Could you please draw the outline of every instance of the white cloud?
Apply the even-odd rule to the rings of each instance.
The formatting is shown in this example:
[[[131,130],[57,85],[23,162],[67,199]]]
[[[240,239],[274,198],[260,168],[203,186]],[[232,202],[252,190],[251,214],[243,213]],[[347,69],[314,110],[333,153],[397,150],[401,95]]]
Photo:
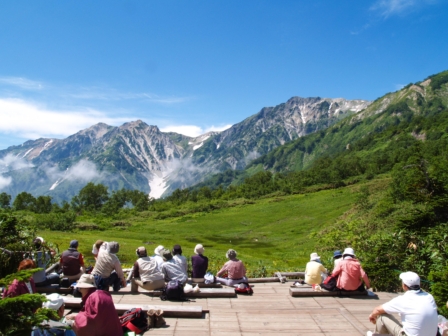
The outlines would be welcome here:
[[[387,18],[393,15],[397,15],[404,14],[414,9],[418,6],[429,4],[433,4],[437,2],[437,0],[378,0],[371,6],[370,10],[379,11],[384,18]]]
[[[34,139],[41,137],[66,137],[91,126],[99,122],[103,122],[110,125],[117,125],[129,121],[130,117],[124,118],[116,118],[108,117],[105,113],[89,109],[82,111],[64,111],[52,110],[37,106],[19,99],[0,99],[0,132],[14,134],[21,137]]]
[[[43,83],[25,78],[19,77],[0,77],[0,84],[2,84],[16,87],[25,90],[40,90],[44,88],[44,87]]]
[[[1,174],[0,176],[0,190],[6,187],[12,182],[12,178],[10,177],[3,177]]]
[[[191,125],[181,125],[177,126],[171,125],[173,126],[168,126],[160,128],[162,132],[174,132],[180,134],[181,134],[192,137],[196,137],[204,133],[204,131],[199,126]]]
[[[0,159],[0,171],[10,171],[25,168],[33,167],[33,165],[22,157],[18,157],[13,155],[14,154],[7,154],[6,156]]]
[[[206,128],[202,128],[198,126],[192,125],[169,125],[171,126],[162,127],[160,128],[162,132],[173,132],[184,135],[192,137],[197,137],[208,132],[220,132],[225,130],[231,127],[233,125],[215,126],[211,126]]]
[[[205,129],[204,133],[211,132],[221,132],[233,126],[230,124],[226,124],[228,125],[220,126],[212,126]]]

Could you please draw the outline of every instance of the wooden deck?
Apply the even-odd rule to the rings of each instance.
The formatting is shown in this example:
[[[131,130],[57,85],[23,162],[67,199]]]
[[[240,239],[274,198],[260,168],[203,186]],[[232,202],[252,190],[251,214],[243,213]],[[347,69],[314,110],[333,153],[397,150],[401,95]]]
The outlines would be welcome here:
[[[157,297],[152,297],[144,294],[132,295],[125,293],[129,288],[115,294],[111,293],[116,304],[135,304],[185,306],[201,306],[204,312],[202,318],[197,319],[185,318],[166,317],[167,327],[148,331],[145,335],[180,335],[184,336],[221,335],[231,336],[236,335],[250,336],[255,335],[305,335],[309,336],[326,335],[331,336],[364,335],[367,330],[373,330],[373,326],[368,320],[368,316],[374,307],[389,300],[397,295],[393,293],[376,293],[378,297],[361,296],[357,297],[292,297],[289,292],[291,282],[283,283],[273,282],[271,283],[257,283],[253,286],[254,292],[253,296],[247,296],[239,295],[235,298],[196,298],[189,302],[176,302],[162,301]]]

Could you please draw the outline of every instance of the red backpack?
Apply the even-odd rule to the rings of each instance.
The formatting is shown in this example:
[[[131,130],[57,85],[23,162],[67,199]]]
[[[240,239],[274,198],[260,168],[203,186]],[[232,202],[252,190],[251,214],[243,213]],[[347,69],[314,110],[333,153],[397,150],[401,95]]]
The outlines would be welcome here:
[[[138,334],[142,333],[149,330],[148,317],[147,313],[140,308],[133,308],[127,311],[119,318],[122,328],[124,332],[128,331],[132,331]]]
[[[253,293],[253,291],[251,287],[247,282],[242,282],[244,283],[240,283],[240,285],[245,285],[243,286],[239,286],[235,288],[235,293],[240,294],[252,295]],[[245,288],[240,288],[243,287]]]

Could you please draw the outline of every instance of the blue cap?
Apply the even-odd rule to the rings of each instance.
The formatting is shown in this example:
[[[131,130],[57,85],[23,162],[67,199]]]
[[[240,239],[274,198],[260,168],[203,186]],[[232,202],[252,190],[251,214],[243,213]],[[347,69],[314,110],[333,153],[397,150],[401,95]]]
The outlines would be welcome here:
[[[72,240],[70,243],[70,248],[77,248],[78,246],[78,241],[76,240]]]
[[[340,250],[336,250],[335,252],[334,250],[334,254],[333,258],[342,256],[342,254]]]

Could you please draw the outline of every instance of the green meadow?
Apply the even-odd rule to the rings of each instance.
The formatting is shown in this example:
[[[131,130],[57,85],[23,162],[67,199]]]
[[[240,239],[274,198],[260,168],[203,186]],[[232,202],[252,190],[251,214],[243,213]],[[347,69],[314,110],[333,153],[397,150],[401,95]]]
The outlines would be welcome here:
[[[205,247],[205,255],[209,257],[211,271],[215,273],[226,260],[225,253],[229,248],[236,249],[240,258],[246,263],[249,277],[270,276],[274,271],[302,271],[309,260],[309,253],[321,250],[309,235],[331,224],[352,206],[356,195],[352,186],[339,189],[325,190],[311,193],[288,196],[265,198],[235,206],[210,212],[201,212],[167,219],[154,219],[150,212],[141,212],[134,216],[123,219],[127,226],[116,226],[105,230],[64,232],[56,231],[40,231],[39,235],[43,236],[46,240],[57,245],[60,251],[67,248],[70,240],[76,239],[80,242],[79,249],[83,254],[88,264],[93,264],[94,260],[91,251],[93,243],[98,239],[106,241],[118,241],[120,245],[119,257],[123,265],[129,266],[136,260],[135,249],[140,246],[145,246],[150,254],[158,244],[171,248],[175,244],[181,244],[184,256],[191,257],[195,244],[200,243]],[[96,218],[84,218],[77,220],[95,223]],[[323,261],[328,263],[331,259],[331,255],[323,255]]]

